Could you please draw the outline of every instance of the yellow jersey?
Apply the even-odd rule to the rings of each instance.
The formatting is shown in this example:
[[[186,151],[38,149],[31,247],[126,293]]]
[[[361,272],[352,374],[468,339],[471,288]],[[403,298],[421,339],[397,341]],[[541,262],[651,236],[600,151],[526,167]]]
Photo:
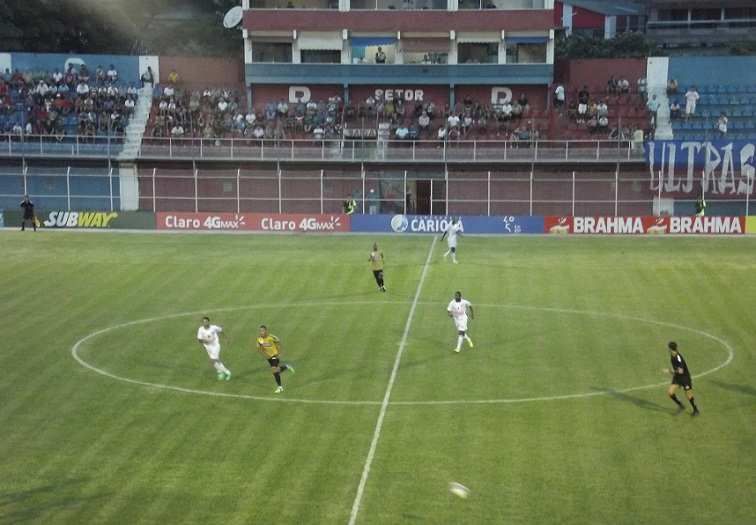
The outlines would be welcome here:
[[[378,271],[383,270],[383,253],[379,251],[373,251],[370,255],[369,260],[371,267],[372,271]]]
[[[257,337],[257,343],[258,349],[264,352],[268,358],[270,358],[278,356],[280,347],[280,342],[279,338],[274,335],[270,334],[265,337]]]

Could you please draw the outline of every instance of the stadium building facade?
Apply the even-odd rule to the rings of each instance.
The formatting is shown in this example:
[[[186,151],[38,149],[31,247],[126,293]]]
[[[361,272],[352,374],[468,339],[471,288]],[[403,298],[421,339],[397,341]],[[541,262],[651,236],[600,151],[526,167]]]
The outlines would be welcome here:
[[[244,14],[243,29],[246,82],[251,102],[255,107],[283,100],[295,103],[339,97],[346,103],[357,104],[371,97],[388,101],[398,98],[413,104],[431,102],[442,109],[468,98],[488,104],[498,104],[511,97],[513,89],[529,98],[531,105],[545,107],[548,87],[553,78],[554,52],[554,0],[243,0]]]

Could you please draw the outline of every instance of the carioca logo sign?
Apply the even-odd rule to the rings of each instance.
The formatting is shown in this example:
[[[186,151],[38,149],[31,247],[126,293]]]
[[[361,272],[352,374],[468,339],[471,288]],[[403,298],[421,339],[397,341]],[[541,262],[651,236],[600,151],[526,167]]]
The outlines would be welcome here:
[[[116,212],[89,212],[67,211],[53,211],[49,213],[48,217],[43,223],[45,227],[60,228],[109,228],[113,220],[120,215]]]
[[[417,232],[426,233],[440,233],[446,231],[453,220],[447,217],[423,216],[408,216],[399,214],[393,216],[390,222],[391,227],[394,232],[399,233],[409,232],[413,233]]]

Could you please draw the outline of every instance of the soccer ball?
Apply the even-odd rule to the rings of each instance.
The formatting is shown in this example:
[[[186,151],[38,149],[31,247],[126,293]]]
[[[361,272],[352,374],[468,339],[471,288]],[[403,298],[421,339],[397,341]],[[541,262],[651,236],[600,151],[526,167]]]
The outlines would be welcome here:
[[[449,491],[456,496],[463,499],[467,499],[470,493],[469,489],[465,486],[457,482],[449,482]]]

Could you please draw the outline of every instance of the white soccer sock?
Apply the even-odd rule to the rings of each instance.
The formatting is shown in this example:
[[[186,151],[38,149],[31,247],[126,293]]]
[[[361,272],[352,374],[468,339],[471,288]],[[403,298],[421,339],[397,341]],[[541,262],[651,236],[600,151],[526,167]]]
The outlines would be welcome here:
[[[465,333],[464,338],[468,343],[472,343],[471,338],[466,334]]]
[[[220,364],[220,371],[226,374],[230,374],[230,372],[221,361]]]
[[[447,250],[444,254],[443,256],[446,257],[449,255],[450,251],[451,250]]]
[[[456,349],[459,350],[461,349],[461,347],[463,340],[463,336],[459,335],[461,336],[458,336],[457,346]]]
[[[223,372],[224,367],[223,367],[222,363],[216,361],[212,363],[216,371],[219,373]]]

